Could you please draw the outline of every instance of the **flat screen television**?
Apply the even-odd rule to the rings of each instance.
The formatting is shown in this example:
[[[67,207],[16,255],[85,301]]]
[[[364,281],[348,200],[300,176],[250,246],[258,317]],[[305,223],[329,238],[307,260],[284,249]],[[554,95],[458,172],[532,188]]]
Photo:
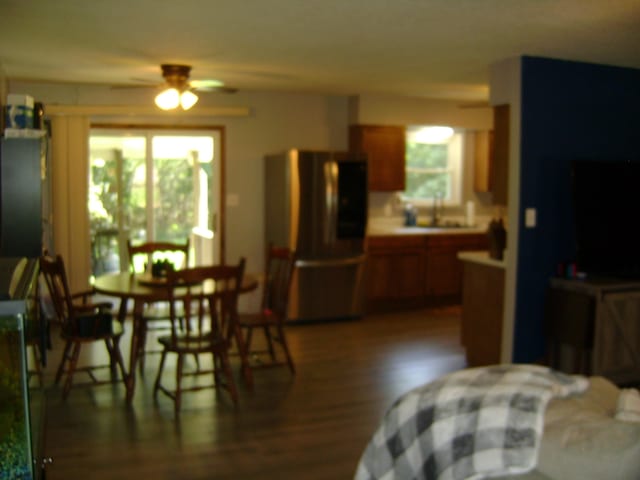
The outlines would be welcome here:
[[[617,161],[575,160],[571,166],[571,176],[576,249],[577,270],[591,276],[640,280],[640,161]]]

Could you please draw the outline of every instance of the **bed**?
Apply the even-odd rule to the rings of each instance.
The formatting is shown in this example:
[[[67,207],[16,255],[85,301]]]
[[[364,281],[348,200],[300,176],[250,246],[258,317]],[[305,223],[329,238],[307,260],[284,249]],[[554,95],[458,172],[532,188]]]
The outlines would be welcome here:
[[[640,480],[640,393],[635,389],[621,389],[603,377],[588,377],[569,375],[538,365],[494,365],[455,372],[406,393],[389,408],[364,450],[356,470],[355,480],[453,480],[491,478],[521,480],[594,480],[599,479]]]

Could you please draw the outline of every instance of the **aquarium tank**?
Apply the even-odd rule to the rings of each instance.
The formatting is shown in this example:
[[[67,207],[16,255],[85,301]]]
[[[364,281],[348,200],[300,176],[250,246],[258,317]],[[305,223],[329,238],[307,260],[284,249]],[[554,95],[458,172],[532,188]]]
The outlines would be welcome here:
[[[28,401],[29,396],[28,392],[25,361],[24,343],[21,338],[24,330],[23,319],[18,316],[0,318],[0,480],[27,479],[33,478],[32,467],[29,406]]]
[[[37,260],[0,258],[0,480],[22,480],[39,478],[39,471],[36,475],[34,448],[36,440],[40,442],[41,436],[38,431],[34,437],[33,408],[35,404],[42,405],[42,389],[30,390],[27,364],[25,331],[31,330],[32,323],[37,317],[35,286],[37,279]],[[36,423],[41,425],[41,418],[36,418]],[[38,407],[39,412],[44,411]]]

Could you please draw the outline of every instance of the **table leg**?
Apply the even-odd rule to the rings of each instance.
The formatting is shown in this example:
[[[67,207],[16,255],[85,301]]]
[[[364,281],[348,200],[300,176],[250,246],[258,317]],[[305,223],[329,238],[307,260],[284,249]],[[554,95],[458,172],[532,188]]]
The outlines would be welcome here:
[[[130,354],[129,371],[126,388],[127,392],[126,399],[128,403],[132,402],[135,390],[136,374],[137,360],[138,362],[139,343],[142,336],[140,330],[143,326],[142,317],[144,302],[136,300],[134,301],[133,316],[132,314],[133,323]]]

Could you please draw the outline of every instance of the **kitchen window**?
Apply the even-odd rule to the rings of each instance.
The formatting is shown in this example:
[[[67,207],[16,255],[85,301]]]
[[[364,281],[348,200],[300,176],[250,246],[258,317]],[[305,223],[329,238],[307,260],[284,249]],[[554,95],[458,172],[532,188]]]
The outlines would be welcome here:
[[[461,201],[461,171],[463,151],[463,133],[449,127],[433,126],[411,126],[406,129],[406,147],[405,162],[406,184],[403,199],[416,204],[431,204],[434,199],[442,199],[444,205],[459,205]]]

